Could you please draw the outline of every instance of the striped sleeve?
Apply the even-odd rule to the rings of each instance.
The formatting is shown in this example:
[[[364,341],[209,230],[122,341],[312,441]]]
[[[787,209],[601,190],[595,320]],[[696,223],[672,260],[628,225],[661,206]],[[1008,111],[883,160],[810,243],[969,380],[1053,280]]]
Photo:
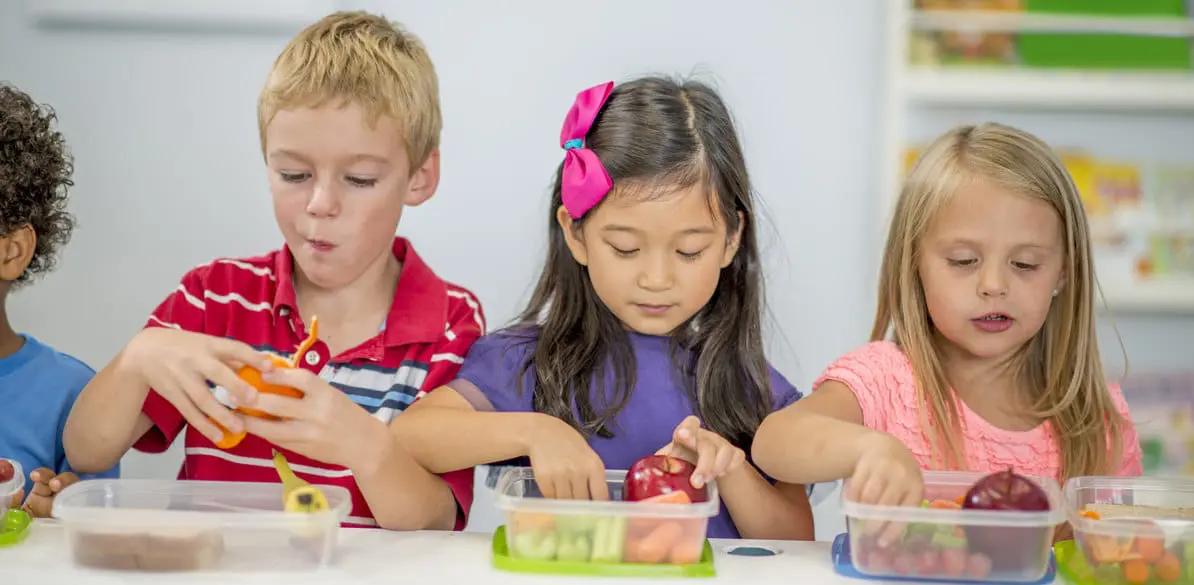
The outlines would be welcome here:
[[[447,321],[444,334],[433,349],[428,372],[420,392],[425,393],[445,385],[454,379],[463,362],[464,358],[472,344],[484,334],[486,327],[483,311],[479,302],[469,291],[460,288],[448,286],[449,301]]]
[[[467,290],[449,285],[447,292],[449,297],[448,312],[444,334],[432,351],[428,373],[419,392],[420,396],[443,386],[454,379],[469,349],[484,333],[486,327],[484,315],[479,301]],[[449,486],[458,505],[458,512],[455,530],[463,530],[467,524],[474,493],[474,468],[470,468],[445,473],[440,476]]]
[[[205,308],[205,278],[209,267],[205,266],[193,270],[185,275],[179,285],[152,313],[148,319],[145,328],[162,327],[201,333],[205,332],[206,315]],[[152,420],[154,426],[134,444],[134,449],[149,453],[160,453],[168,448],[185,427],[185,420],[176,408],[151,388],[141,410]]]

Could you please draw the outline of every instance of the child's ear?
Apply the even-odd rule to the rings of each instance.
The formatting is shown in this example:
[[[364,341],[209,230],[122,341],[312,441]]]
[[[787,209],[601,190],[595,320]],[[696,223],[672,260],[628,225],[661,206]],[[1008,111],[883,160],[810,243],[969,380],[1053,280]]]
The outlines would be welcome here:
[[[29,265],[35,250],[36,240],[36,234],[31,225],[27,224],[15,229],[8,234],[0,238],[0,274],[0,280],[7,281],[15,281],[21,277]]]
[[[721,264],[721,268],[726,268],[732,261],[740,247],[742,234],[744,229],[745,219],[743,212],[737,212],[738,219],[737,228],[730,236],[729,241],[726,247]]]
[[[563,233],[566,242],[575,260],[583,266],[587,266],[587,250],[581,233],[570,214],[562,204],[557,211],[557,221]]]
[[[412,207],[420,205],[430,199],[436,192],[440,178],[440,151],[436,147],[428,156],[421,166],[412,172],[408,184],[408,191],[403,204]]]
[[[1059,277],[1053,292],[1053,296],[1055,297],[1059,296],[1064,289],[1066,284],[1066,275],[1064,271]]]

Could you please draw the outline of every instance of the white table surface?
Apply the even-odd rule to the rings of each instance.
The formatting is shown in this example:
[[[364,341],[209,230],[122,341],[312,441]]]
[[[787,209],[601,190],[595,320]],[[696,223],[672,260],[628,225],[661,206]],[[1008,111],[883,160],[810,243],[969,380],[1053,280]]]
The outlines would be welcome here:
[[[658,579],[588,578],[529,575],[503,572],[491,566],[491,536],[481,533],[424,532],[406,533],[365,529],[343,529],[340,533],[340,549],[336,563],[320,571],[304,573],[280,571],[241,573],[145,573],[100,571],[75,568],[70,559],[64,532],[57,522],[39,520],[32,526],[30,535],[21,545],[0,549],[0,583],[77,583],[81,584],[134,583],[208,583],[226,585],[237,583],[301,585],[307,583],[323,585],[346,582],[395,584],[417,579],[425,583],[442,583],[454,585],[519,584],[616,583],[620,584],[677,582],[692,583],[748,583],[760,585],[820,585],[878,583],[845,578],[835,574],[830,561],[830,544],[826,542],[738,541],[713,541],[717,578],[665,580]],[[769,557],[748,557],[727,555],[725,551],[735,545],[758,545],[780,551],[777,555]]]

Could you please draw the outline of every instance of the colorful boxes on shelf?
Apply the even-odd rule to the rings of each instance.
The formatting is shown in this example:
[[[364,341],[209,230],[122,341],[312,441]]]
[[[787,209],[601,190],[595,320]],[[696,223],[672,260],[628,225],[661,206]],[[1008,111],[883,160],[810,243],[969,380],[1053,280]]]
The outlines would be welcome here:
[[[1046,69],[1151,70],[1189,71],[1193,68],[1191,36],[1157,30],[1151,35],[1136,27],[1126,27],[1124,32],[1084,28],[1080,25],[1060,27],[1055,30],[983,30],[979,27],[960,25],[951,28],[920,31],[913,36],[911,55],[914,65],[1012,65]],[[1048,15],[1064,17],[1102,17],[1138,22],[1142,17],[1162,22],[1169,18],[1179,24],[1191,18],[1184,0],[917,0],[914,7],[925,12],[953,12],[976,11],[1019,14],[1027,16]]]

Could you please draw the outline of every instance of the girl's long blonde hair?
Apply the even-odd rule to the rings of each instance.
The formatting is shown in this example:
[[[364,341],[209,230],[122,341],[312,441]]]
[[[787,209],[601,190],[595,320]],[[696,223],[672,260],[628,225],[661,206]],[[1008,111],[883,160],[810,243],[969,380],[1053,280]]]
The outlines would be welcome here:
[[[880,273],[877,310],[871,336],[872,341],[884,340],[890,333],[912,364],[922,405],[921,418],[936,459],[950,468],[962,469],[964,462],[959,405],[947,381],[931,325],[918,269],[923,237],[936,215],[960,186],[977,178],[1052,205],[1062,222],[1065,254],[1064,265],[1065,284],[1050,308],[1043,327],[1020,352],[1014,363],[1016,377],[1027,387],[1040,390],[1033,403],[1033,415],[1049,422],[1061,454],[1060,478],[1114,473],[1119,466],[1123,418],[1112,400],[1103,370],[1095,332],[1093,305],[1096,285],[1087,220],[1078,191],[1061,161],[1048,145],[1029,133],[1003,125],[990,123],[956,127],[935,140],[921,155],[909,173],[899,197],[891,223]]]

